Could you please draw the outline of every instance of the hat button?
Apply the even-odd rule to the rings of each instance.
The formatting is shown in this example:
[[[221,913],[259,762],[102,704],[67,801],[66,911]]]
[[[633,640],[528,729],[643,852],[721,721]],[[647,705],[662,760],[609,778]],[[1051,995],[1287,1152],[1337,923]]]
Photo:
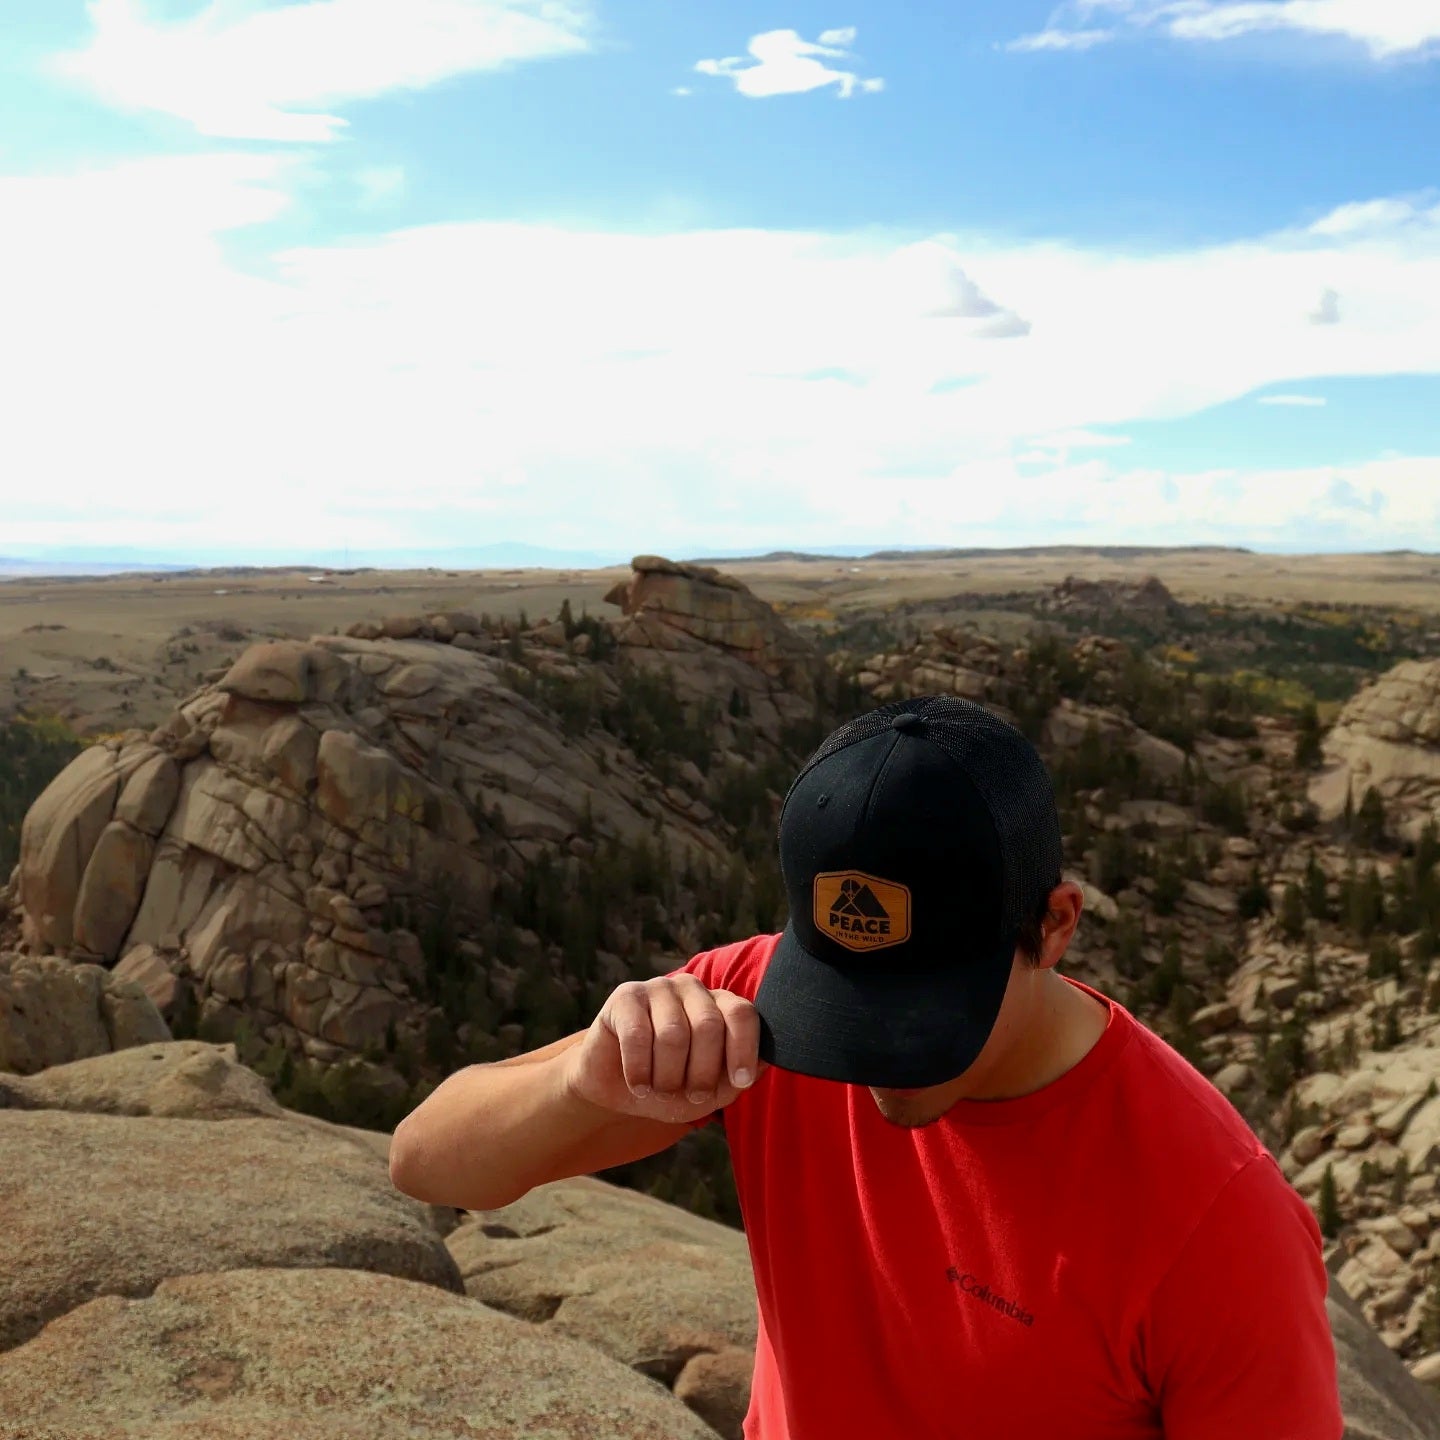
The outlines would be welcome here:
[[[897,731],[904,732],[910,732],[920,729],[924,723],[921,716],[914,712],[905,712],[895,716],[892,722],[892,728]]]

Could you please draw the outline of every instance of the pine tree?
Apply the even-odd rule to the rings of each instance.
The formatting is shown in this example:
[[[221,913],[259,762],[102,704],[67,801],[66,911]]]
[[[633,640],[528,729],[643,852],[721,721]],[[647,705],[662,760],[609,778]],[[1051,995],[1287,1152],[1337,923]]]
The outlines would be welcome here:
[[[1330,918],[1330,906],[1326,876],[1318,861],[1317,857],[1312,850],[1308,860],[1305,875],[1305,894],[1306,904],[1311,916],[1318,921],[1324,921]]]
[[[1240,916],[1245,919],[1253,919],[1271,908],[1268,888],[1264,881],[1257,863],[1253,868],[1250,876],[1238,895],[1237,900]]]
[[[1390,1198],[1392,1204],[1397,1207],[1402,1206],[1405,1202],[1407,1193],[1409,1177],[1409,1162],[1407,1157],[1403,1152],[1397,1161],[1391,1187]]]
[[[1318,1220],[1323,1236],[1332,1239],[1336,1236],[1343,1222],[1339,1207],[1337,1188],[1333,1172],[1333,1164],[1327,1164],[1321,1179],[1319,1194]]]
[[[1278,919],[1281,932],[1289,941],[1299,941],[1305,933],[1306,923],[1306,907],[1303,894],[1299,886],[1292,881],[1287,883],[1284,890]]]
[[[1302,711],[1299,718],[1294,758],[1297,768],[1304,770],[1312,769],[1319,764],[1321,757],[1321,738],[1318,712],[1314,703],[1310,702]]]
[[[1153,973],[1148,986],[1150,997],[1158,1006],[1167,1005],[1181,980],[1182,957],[1178,939],[1172,936],[1165,943],[1160,964]]]
[[[1367,788],[1354,819],[1354,833],[1357,840],[1368,848],[1377,849],[1383,847],[1387,840],[1387,817],[1383,799],[1374,785]]]

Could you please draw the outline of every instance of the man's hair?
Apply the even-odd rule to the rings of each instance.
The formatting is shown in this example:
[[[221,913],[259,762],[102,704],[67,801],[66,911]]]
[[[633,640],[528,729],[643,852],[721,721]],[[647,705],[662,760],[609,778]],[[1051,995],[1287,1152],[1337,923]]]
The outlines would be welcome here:
[[[1049,889],[1039,903],[1037,910],[1022,923],[1017,939],[1017,947],[1031,966],[1038,964],[1043,944],[1043,925],[1049,917]]]

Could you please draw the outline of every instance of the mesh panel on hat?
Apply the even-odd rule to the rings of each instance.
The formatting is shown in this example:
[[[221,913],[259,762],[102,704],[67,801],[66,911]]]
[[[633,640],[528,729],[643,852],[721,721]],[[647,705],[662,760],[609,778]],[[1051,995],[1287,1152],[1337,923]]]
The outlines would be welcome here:
[[[1004,878],[1003,917],[1005,932],[1015,931],[1038,911],[1041,901],[1060,880],[1063,863],[1062,840],[1051,780],[1037,752],[1019,731],[979,704],[952,696],[923,696],[884,705],[837,728],[805,762],[790,789],[816,764],[852,744],[889,730],[896,715],[909,712],[921,715],[927,723],[918,736],[942,748],[972,781],[990,812],[1002,845]]]

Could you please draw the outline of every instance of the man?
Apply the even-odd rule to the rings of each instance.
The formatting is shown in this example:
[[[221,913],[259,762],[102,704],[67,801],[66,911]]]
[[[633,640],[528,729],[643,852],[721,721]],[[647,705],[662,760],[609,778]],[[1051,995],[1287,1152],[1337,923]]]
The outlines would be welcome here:
[[[1339,1440],[1342,1430],[1318,1225],[1254,1134],[1212,1085],[1111,999],[1056,973],[1082,911],[1079,887],[1061,882],[1061,836],[1050,780],[1029,742],[983,708],[944,696],[889,704],[836,730],[801,770],[783,804],[778,845],[791,910],[786,930],[698,955],[670,975],[618,987],[590,1028],[525,1056],[451,1076],[396,1132],[390,1172],[399,1188],[431,1202],[492,1209],[545,1182],[658,1152],[686,1130],[718,1118],[725,1128],[754,1268],[761,1317],[746,1440],[951,1440],[994,1435],[1038,1440]]]

